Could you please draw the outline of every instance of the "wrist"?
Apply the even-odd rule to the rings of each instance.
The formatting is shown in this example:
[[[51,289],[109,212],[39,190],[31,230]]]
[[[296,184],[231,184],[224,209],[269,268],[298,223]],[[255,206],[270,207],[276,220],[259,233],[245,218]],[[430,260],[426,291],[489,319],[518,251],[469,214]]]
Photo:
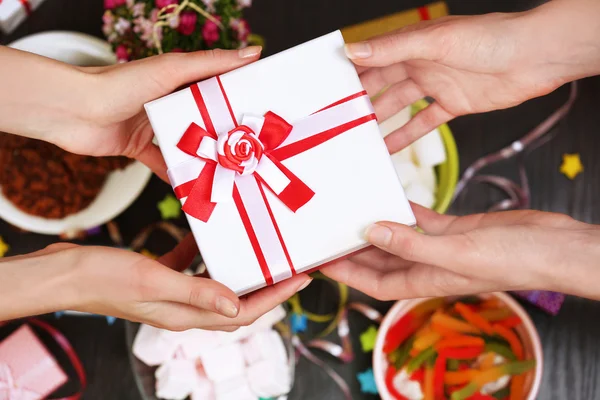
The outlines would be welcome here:
[[[63,140],[63,133],[67,129],[65,121],[80,120],[86,118],[86,111],[90,106],[91,97],[89,91],[92,87],[90,74],[77,67],[25,52],[7,48],[0,47],[0,85],[3,89],[0,93],[0,131],[42,140],[57,144]]]
[[[527,52],[524,56],[536,58],[539,66],[538,70],[543,80],[554,82],[558,86],[579,79],[600,74],[600,19],[598,15],[600,11],[600,2],[593,0],[554,0],[530,11],[522,13],[516,22],[521,26],[521,36]]]
[[[76,289],[77,252],[72,250],[53,251],[52,247],[26,256],[7,258],[0,263],[0,320],[8,320],[59,311],[72,308],[76,305],[78,296]]]

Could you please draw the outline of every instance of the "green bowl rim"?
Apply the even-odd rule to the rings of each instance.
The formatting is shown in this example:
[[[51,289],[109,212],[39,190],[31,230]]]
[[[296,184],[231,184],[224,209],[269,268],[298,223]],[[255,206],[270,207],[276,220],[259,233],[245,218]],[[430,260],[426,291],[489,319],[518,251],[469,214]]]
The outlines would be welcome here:
[[[443,193],[437,193],[434,210],[440,213],[445,213],[448,209],[452,201],[456,186],[458,182],[460,164],[459,159],[458,152],[455,140],[451,130],[447,124],[442,124],[437,128],[441,135],[446,151],[447,159],[442,165],[446,166],[448,170],[447,176],[446,189]],[[422,110],[431,104],[424,99],[417,101],[414,105],[415,109]],[[439,165],[436,169],[438,181],[440,176]],[[440,185],[439,181],[438,182],[438,188]]]

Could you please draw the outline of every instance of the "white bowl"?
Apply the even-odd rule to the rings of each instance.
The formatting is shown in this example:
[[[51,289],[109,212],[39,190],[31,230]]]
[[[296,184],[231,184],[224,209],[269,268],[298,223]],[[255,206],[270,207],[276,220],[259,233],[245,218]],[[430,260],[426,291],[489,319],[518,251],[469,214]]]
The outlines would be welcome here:
[[[524,400],[535,400],[539,393],[543,372],[543,356],[540,338],[536,329],[528,314],[519,303],[506,293],[498,292],[479,295],[478,297],[485,299],[493,297],[497,298],[509,308],[516,315],[521,319],[522,324],[515,330],[523,342],[526,359],[536,359],[536,366],[534,372],[527,375],[524,393],[526,396]],[[414,299],[412,300],[402,300],[397,302],[388,312],[381,323],[373,353],[373,366],[375,379],[378,390],[382,400],[395,400],[388,390],[385,381],[385,373],[389,364],[383,352],[384,341],[390,327],[410,310],[429,299]]]
[[[141,163],[135,162],[123,170],[110,173],[104,186],[96,198],[86,209],[62,219],[48,219],[30,215],[18,209],[0,193],[0,217],[9,223],[22,229],[36,233],[53,235],[80,230],[85,230],[102,225],[113,219],[131,205],[142,192],[152,175],[151,171]],[[94,37],[74,32],[46,32],[25,37],[14,42],[8,46],[18,49],[41,55],[75,65],[111,65],[117,61],[108,43]]]

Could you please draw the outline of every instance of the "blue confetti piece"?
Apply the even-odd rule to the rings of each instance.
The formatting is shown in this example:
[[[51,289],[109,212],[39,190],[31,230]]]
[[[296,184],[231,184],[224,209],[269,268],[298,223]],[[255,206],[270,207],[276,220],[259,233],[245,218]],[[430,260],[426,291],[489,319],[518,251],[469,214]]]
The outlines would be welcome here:
[[[374,374],[372,368],[365,371],[357,374],[357,378],[360,384],[360,389],[362,393],[369,394],[378,394],[378,390],[375,381]]]
[[[64,311],[58,311],[54,313],[55,317],[55,318],[59,319],[60,318],[64,315]]]
[[[116,318],[111,316],[106,316],[107,323],[110,325],[113,325],[116,320]]]
[[[305,332],[307,329],[308,317],[304,314],[292,313],[291,320],[291,327],[292,331],[294,334],[302,332]]]

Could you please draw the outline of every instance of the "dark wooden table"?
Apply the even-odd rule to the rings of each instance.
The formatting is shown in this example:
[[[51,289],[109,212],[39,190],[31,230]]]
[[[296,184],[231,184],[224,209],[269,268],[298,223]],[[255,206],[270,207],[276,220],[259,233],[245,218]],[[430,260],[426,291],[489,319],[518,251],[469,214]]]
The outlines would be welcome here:
[[[533,187],[533,208],[566,213],[586,222],[600,223],[600,193],[597,184],[600,180],[600,136],[597,129],[600,124],[600,77],[581,82],[579,98],[571,114],[555,128],[556,138],[527,157],[527,168]],[[539,330],[543,342],[546,367],[540,399],[600,399],[600,347],[597,343],[600,333],[600,303],[569,297],[558,317],[550,317],[532,307],[527,306]],[[425,4],[424,0],[373,0],[369,2],[354,0],[255,0],[255,5],[247,14],[253,28],[267,38],[267,53],[271,54],[338,28],[397,11]],[[82,358],[89,377],[89,386],[83,399],[140,399],[130,367],[122,320],[110,327],[102,318],[64,318],[52,322],[67,335]],[[496,150],[522,135],[541,121],[567,98],[568,91],[563,88],[550,95],[509,110],[460,118],[450,124],[456,136],[463,168],[481,155]],[[47,0],[11,37],[0,36],[0,44],[8,44],[13,40],[35,32],[54,30],[79,31],[101,37],[102,0]],[[139,200],[117,220],[127,241],[143,227],[160,218],[155,205],[171,188],[154,178]],[[296,386],[290,399],[337,399],[342,398],[334,384],[318,369],[302,360],[298,368]],[[448,0],[451,12],[455,14],[476,14],[497,11],[516,11],[532,7],[541,1],[515,0]],[[57,238],[16,232],[6,224],[0,222],[0,233],[13,247],[12,255],[33,251],[57,240]],[[453,208],[453,212],[463,214],[484,210],[501,195],[483,187],[474,186]],[[369,367],[371,355],[360,353],[359,346],[355,343],[358,356],[354,363],[344,366],[331,362],[352,386],[357,398],[375,398],[360,394],[355,374]],[[332,308],[332,291],[318,282],[308,288],[307,306],[314,311],[326,311]],[[562,153],[580,152],[586,171],[572,182],[558,172]],[[515,162],[507,162],[490,168],[490,172],[516,178]],[[354,317],[351,322],[356,338],[369,324],[359,317]],[[104,234],[90,239],[89,243],[108,244],[108,237]],[[366,299],[381,310],[389,309],[390,303],[379,303]],[[359,293],[353,293],[352,298],[366,300]],[[65,393],[77,386],[73,383],[65,389]]]

